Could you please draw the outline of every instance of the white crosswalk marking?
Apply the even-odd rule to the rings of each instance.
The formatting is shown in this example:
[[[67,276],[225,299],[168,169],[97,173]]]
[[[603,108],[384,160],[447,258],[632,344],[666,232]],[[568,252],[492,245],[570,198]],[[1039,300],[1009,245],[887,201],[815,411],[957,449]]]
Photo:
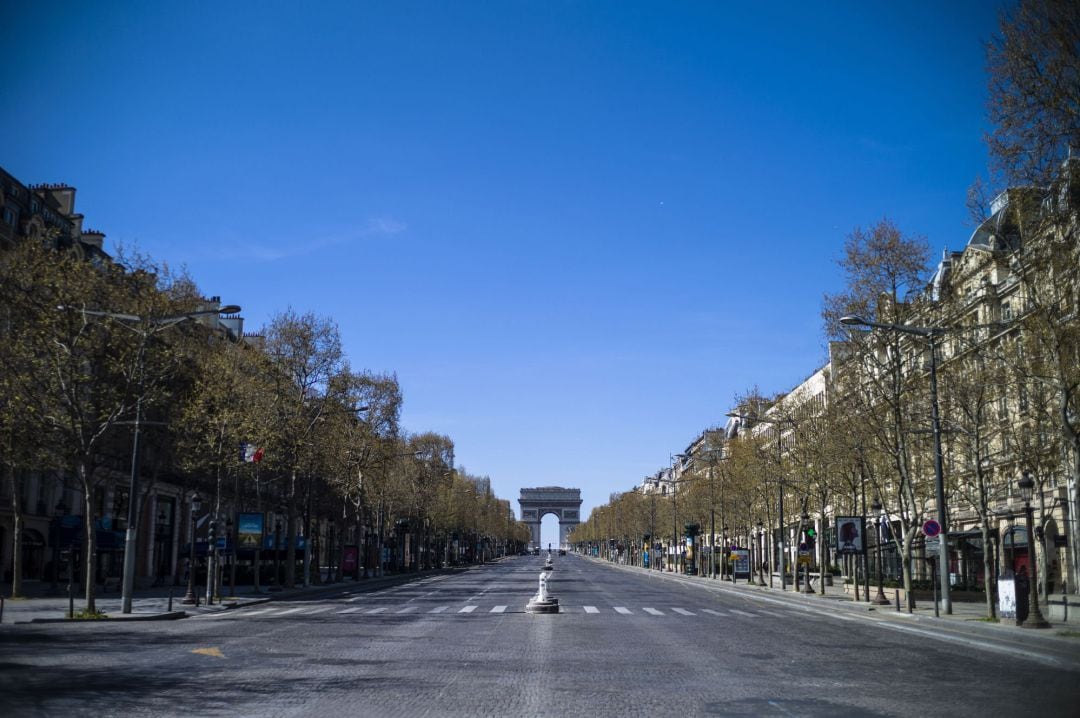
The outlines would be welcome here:
[[[648,613],[652,615],[659,616],[665,615],[664,613],[654,608],[645,607],[643,610]]]
[[[506,605],[497,605],[491,609],[490,613],[502,613],[506,611],[507,607]]]
[[[265,614],[271,612],[279,610],[275,607],[273,608],[266,608],[250,612],[246,612],[243,614],[245,617],[256,616],[261,614]]]
[[[467,605],[459,610],[458,613],[472,613],[479,607],[476,605]]]
[[[672,610],[677,613],[687,616],[694,616],[694,613],[687,610],[681,608],[673,607]]]
[[[398,615],[410,613],[416,609],[416,606],[407,606],[395,612]]]
[[[732,613],[743,616],[750,617],[756,617],[756,614],[736,609],[730,609]]]
[[[385,607],[380,607],[365,611],[365,615],[371,615],[378,614],[389,610]]]
[[[594,606],[583,606],[585,613],[591,614],[595,614],[599,613],[599,609]]]
[[[710,609],[702,609],[702,612],[716,616],[725,617],[727,614]]]
[[[439,606],[430,610],[429,613],[433,613],[436,614],[441,613],[447,610],[450,606]]]
[[[349,614],[358,612],[364,610],[363,608],[355,607],[336,612],[339,614]]]
[[[613,608],[617,613],[625,615],[631,615],[632,611],[625,607],[617,607],[619,606]]]
[[[285,615],[294,613],[305,610],[305,607],[299,607],[297,608],[289,609],[273,614],[273,617],[279,617]]]

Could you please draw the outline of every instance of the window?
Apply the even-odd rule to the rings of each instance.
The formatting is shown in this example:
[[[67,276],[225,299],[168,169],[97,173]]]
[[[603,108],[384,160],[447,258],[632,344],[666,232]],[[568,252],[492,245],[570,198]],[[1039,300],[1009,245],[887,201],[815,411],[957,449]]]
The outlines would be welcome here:
[[[1001,321],[1008,322],[1013,320],[1013,311],[1010,302],[1006,301],[1002,302],[1000,312],[1001,317]]]
[[[4,208],[3,213],[3,218],[5,223],[12,226],[16,225],[16,216],[14,212],[11,208]]]

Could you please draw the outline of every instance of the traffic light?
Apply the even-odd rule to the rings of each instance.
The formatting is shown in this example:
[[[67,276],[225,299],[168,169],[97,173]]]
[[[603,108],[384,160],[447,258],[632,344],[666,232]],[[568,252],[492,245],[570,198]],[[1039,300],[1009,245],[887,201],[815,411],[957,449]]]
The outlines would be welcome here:
[[[812,527],[808,527],[805,532],[806,538],[806,542],[809,547],[813,548],[816,538],[816,530]]]

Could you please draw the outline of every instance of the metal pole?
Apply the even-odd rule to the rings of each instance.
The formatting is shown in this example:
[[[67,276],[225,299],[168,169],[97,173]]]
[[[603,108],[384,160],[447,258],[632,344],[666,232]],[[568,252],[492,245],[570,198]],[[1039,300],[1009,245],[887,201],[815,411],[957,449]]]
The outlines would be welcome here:
[[[206,597],[206,605],[209,606],[213,604],[213,587],[215,575],[215,567],[214,556],[216,553],[216,519],[211,519],[209,523],[207,558],[207,577],[205,597]]]
[[[1032,538],[1033,532],[1033,509],[1030,502],[1026,500],[1025,505],[1027,536],[1027,544],[1030,568],[1029,575],[1029,613],[1022,625],[1026,628],[1049,628],[1050,624],[1045,619],[1040,611],[1038,599],[1038,575],[1037,558]]]
[[[943,461],[937,387],[936,354],[936,334],[931,330],[928,336],[930,352],[930,383],[932,422],[934,440],[936,496],[938,511],[938,521],[941,526],[939,555],[938,559],[941,585],[941,603],[945,614],[952,614],[950,590],[948,534],[947,514],[943,475]]]
[[[877,593],[872,602],[876,605],[887,605],[890,603],[883,591],[883,572],[881,542],[882,533],[881,528],[882,519],[880,514],[875,518],[875,523],[877,530],[876,542],[877,572]],[[898,589],[896,594],[899,595]]]
[[[67,590],[68,594],[69,606],[68,618],[74,618],[74,597],[73,588],[74,584],[73,579],[73,570],[74,558],[71,547],[68,552],[67,580],[68,578]]]
[[[197,599],[194,588],[195,566],[195,544],[196,522],[195,511],[192,507],[190,511],[191,515],[190,522],[191,526],[189,559],[188,572],[188,580],[187,591],[181,604],[190,605],[197,605]]]
[[[782,591],[787,589],[786,578],[786,559],[785,540],[784,509],[784,484],[782,474],[782,455],[781,434],[780,425],[775,423],[776,429],[776,438],[778,462],[779,510],[779,522],[780,526],[778,547],[779,551],[779,567],[781,579],[781,587]]]
[[[716,578],[715,565],[715,512],[714,508],[711,508],[710,513],[710,550],[709,554],[710,568],[710,576],[713,580]]]
[[[139,452],[141,413],[141,395],[137,398],[130,475],[126,534],[123,567],[122,592],[122,614],[132,613],[132,595],[134,587],[134,576],[136,568],[136,551],[137,537],[136,524],[138,513]],[[141,382],[143,355],[140,346],[139,361],[139,373]]]

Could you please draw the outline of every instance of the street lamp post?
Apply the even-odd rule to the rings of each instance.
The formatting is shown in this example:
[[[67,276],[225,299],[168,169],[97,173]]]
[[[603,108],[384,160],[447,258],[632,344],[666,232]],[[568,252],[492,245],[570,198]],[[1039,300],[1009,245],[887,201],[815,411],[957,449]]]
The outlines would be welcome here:
[[[677,508],[677,478],[674,470],[675,464],[675,460],[685,458],[685,454],[676,454],[671,457],[672,461],[671,468],[671,477],[673,508],[673,541],[674,552],[672,557],[674,574],[679,572],[679,563],[680,553],[678,525]]]
[[[141,426],[144,422],[142,418],[142,390],[136,398],[129,490],[129,494],[122,580],[122,613],[129,614],[132,610],[132,598],[136,568],[137,526],[139,511],[139,463]],[[137,356],[137,371],[140,384],[144,376],[146,344],[151,336],[181,322],[201,316],[239,313],[242,309],[234,304],[212,309],[161,317],[143,317],[135,315],[104,311],[90,310],[62,305],[58,309],[78,311],[85,315],[104,317],[118,320],[122,325],[139,335],[140,341]]]
[[[51,576],[51,584],[49,592],[50,595],[59,595],[59,576],[61,556],[60,545],[62,530],[62,518],[67,515],[68,508],[61,498],[54,508],[53,527],[53,556]]]
[[[762,587],[766,586],[763,575],[764,566],[767,560],[767,556],[765,544],[765,534],[763,522],[759,520],[757,524],[757,541],[758,547],[757,570],[757,586]]]
[[[236,570],[237,559],[236,552],[237,548],[233,532],[234,526],[233,519],[230,517],[226,519],[226,549],[230,567],[229,578],[229,597],[235,597]]]
[[[883,576],[881,544],[882,530],[882,519],[884,512],[883,506],[879,499],[875,498],[870,506],[875,515],[875,524],[877,529],[876,536],[877,580],[877,594],[871,602],[876,605],[888,605],[890,602],[884,594],[883,587]]]
[[[327,554],[328,566],[328,572],[327,583],[336,582],[335,567],[335,521],[331,517],[328,527],[328,550]]]
[[[156,517],[155,530],[155,535],[158,552],[156,567],[155,585],[162,583],[164,579],[165,548],[164,546],[167,517],[163,508]]]
[[[898,324],[879,323],[866,320],[856,316],[845,316],[838,321],[845,325],[884,329],[922,337],[927,340],[930,352],[930,390],[932,430],[934,442],[934,455],[936,498],[938,519],[940,525],[938,566],[941,588],[941,605],[946,614],[952,614],[950,590],[947,509],[944,489],[943,462],[937,383],[937,339],[946,331],[939,327],[920,327]]]
[[[195,571],[195,562],[196,516],[201,508],[201,498],[197,493],[192,496],[190,507],[190,543],[188,571],[188,580],[187,591],[182,603],[186,605],[197,605],[197,598],[194,587]]]
[[[213,604],[216,566],[216,560],[214,560],[216,553],[216,531],[217,521],[213,517],[209,522],[208,535],[207,558],[206,597],[206,605],[209,606]]]
[[[280,589],[280,545],[281,523],[280,514],[275,517],[274,546],[274,570],[273,585],[276,591]]]
[[[1039,608],[1037,587],[1038,581],[1038,571],[1037,558],[1033,541],[1033,509],[1031,504],[1035,483],[1029,471],[1025,471],[1018,485],[1024,505],[1026,517],[1027,543],[1029,562],[1029,613],[1022,625],[1026,628],[1049,628],[1050,624],[1044,618]]]

